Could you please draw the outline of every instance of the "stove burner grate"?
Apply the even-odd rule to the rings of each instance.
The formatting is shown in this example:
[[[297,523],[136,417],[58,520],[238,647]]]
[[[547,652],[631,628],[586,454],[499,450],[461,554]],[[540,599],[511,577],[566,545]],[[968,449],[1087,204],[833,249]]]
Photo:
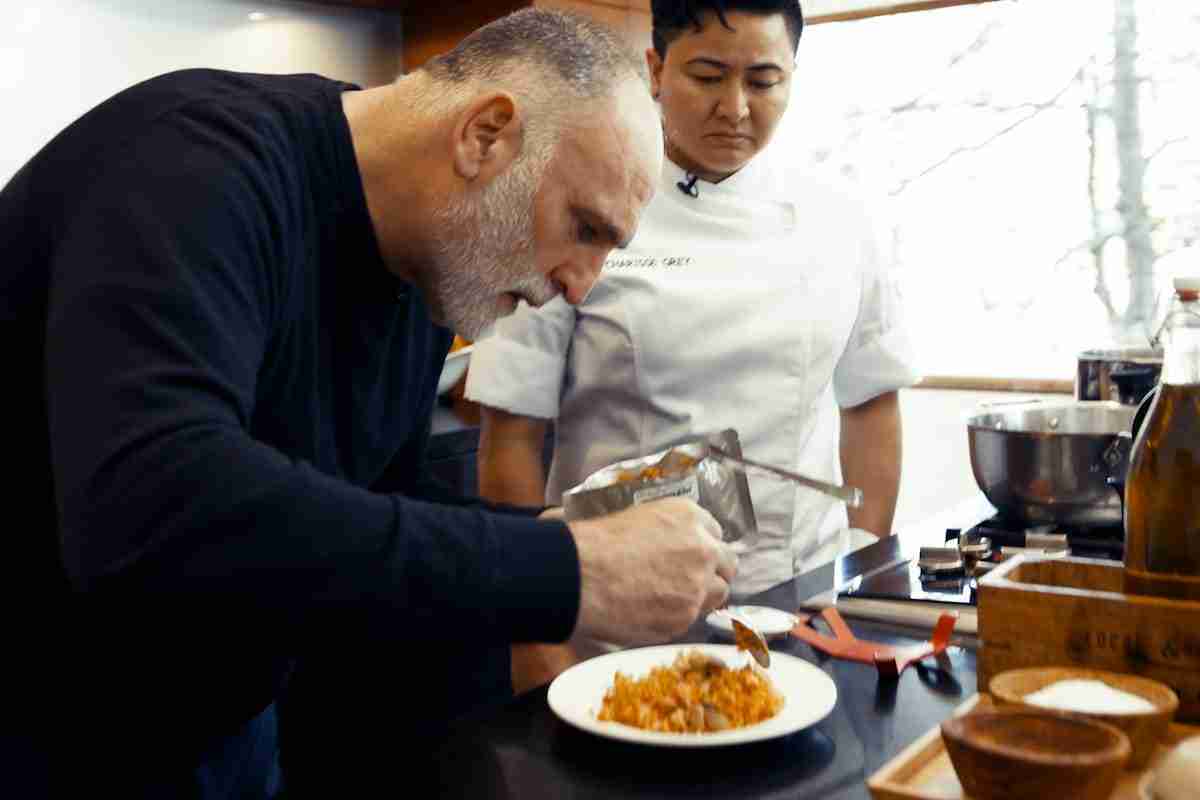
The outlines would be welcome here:
[[[996,549],[1003,547],[1044,547],[1055,542],[1063,542],[1063,536],[1072,555],[1083,557],[1122,560],[1124,551],[1123,530],[1120,525],[1104,526],[1078,526],[1048,525],[1028,526],[997,515],[965,530],[973,536],[988,537]],[[956,541],[963,530],[951,528],[946,530],[946,542]]]

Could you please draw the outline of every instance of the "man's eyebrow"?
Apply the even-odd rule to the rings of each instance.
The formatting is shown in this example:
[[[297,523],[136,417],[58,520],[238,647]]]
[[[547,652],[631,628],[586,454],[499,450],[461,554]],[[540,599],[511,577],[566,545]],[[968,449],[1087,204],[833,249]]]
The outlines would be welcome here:
[[[616,248],[623,249],[627,247],[632,239],[632,233],[627,233],[616,223],[606,218],[601,214],[593,210],[579,206],[573,206],[572,211],[578,219],[596,228],[602,236],[611,241]]]

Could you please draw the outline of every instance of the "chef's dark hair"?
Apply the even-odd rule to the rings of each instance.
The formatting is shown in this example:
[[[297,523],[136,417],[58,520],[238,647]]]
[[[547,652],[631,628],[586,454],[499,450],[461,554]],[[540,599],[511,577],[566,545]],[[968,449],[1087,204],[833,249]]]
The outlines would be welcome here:
[[[726,29],[735,30],[726,17],[727,12],[738,11],[767,16],[782,14],[792,40],[793,52],[797,49],[803,26],[803,15],[799,0],[651,0],[652,26],[652,44],[660,58],[665,57],[669,44],[688,30],[699,31],[703,28],[702,19],[706,13],[712,13]]]
[[[514,72],[527,72],[530,65],[542,67],[547,77],[557,78],[576,97],[597,98],[610,94],[617,83],[629,77],[645,78],[645,65],[611,29],[585,16],[565,12],[541,9],[525,9],[495,20],[470,34],[449,51],[429,60],[420,68],[437,79],[453,83],[502,81]]]

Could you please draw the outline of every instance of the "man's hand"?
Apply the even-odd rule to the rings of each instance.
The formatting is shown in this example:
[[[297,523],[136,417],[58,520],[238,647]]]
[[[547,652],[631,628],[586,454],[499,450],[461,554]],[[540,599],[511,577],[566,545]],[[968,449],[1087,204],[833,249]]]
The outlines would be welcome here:
[[[575,540],[581,567],[581,604],[575,634],[626,645],[659,643],[683,634],[700,615],[725,604],[737,566],[737,556],[720,539],[720,524],[706,511],[688,499],[670,498],[639,505],[604,517],[570,522],[569,527]]]

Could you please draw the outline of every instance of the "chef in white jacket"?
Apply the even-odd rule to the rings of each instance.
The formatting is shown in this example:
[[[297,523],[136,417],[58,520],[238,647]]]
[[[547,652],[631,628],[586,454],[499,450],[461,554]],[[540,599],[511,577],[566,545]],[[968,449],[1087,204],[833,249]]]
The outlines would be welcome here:
[[[735,428],[746,456],[826,480],[852,483],[865,491],[865,507],[849,512],[837,499],[778,481],[750,478],[759,534],[741,545],[735,595],[760,591],[890,532],[900,473],[900,419],[896,391],[917,379],[895,292],[876,238],[874,220],[853,197],[833,186],[779,164],[766,147],[787,105],[802,20],[797,0],[655,0],[652,5],[655,47],[647,52],[654,93],[663,114],[666,155],[661,183],[630,246],[612,253],[591,293],[576,307],[558,299],[536,310],[526,306],[499,322],[491,336],[475,344],[465,393],[484,407],[479,457],[481,492],[492,499],[524,504],[559,504],[562,493],[612,462],[652,454],[695,434]],[[519,690],[549,678],[579,657],[569,647],[536,645],[514,651],[514,682]],[[548,477],[543,474],[541,456],[546,424],[554,419],[554,454]],[[600,234],[581,218],[580,237]]]

